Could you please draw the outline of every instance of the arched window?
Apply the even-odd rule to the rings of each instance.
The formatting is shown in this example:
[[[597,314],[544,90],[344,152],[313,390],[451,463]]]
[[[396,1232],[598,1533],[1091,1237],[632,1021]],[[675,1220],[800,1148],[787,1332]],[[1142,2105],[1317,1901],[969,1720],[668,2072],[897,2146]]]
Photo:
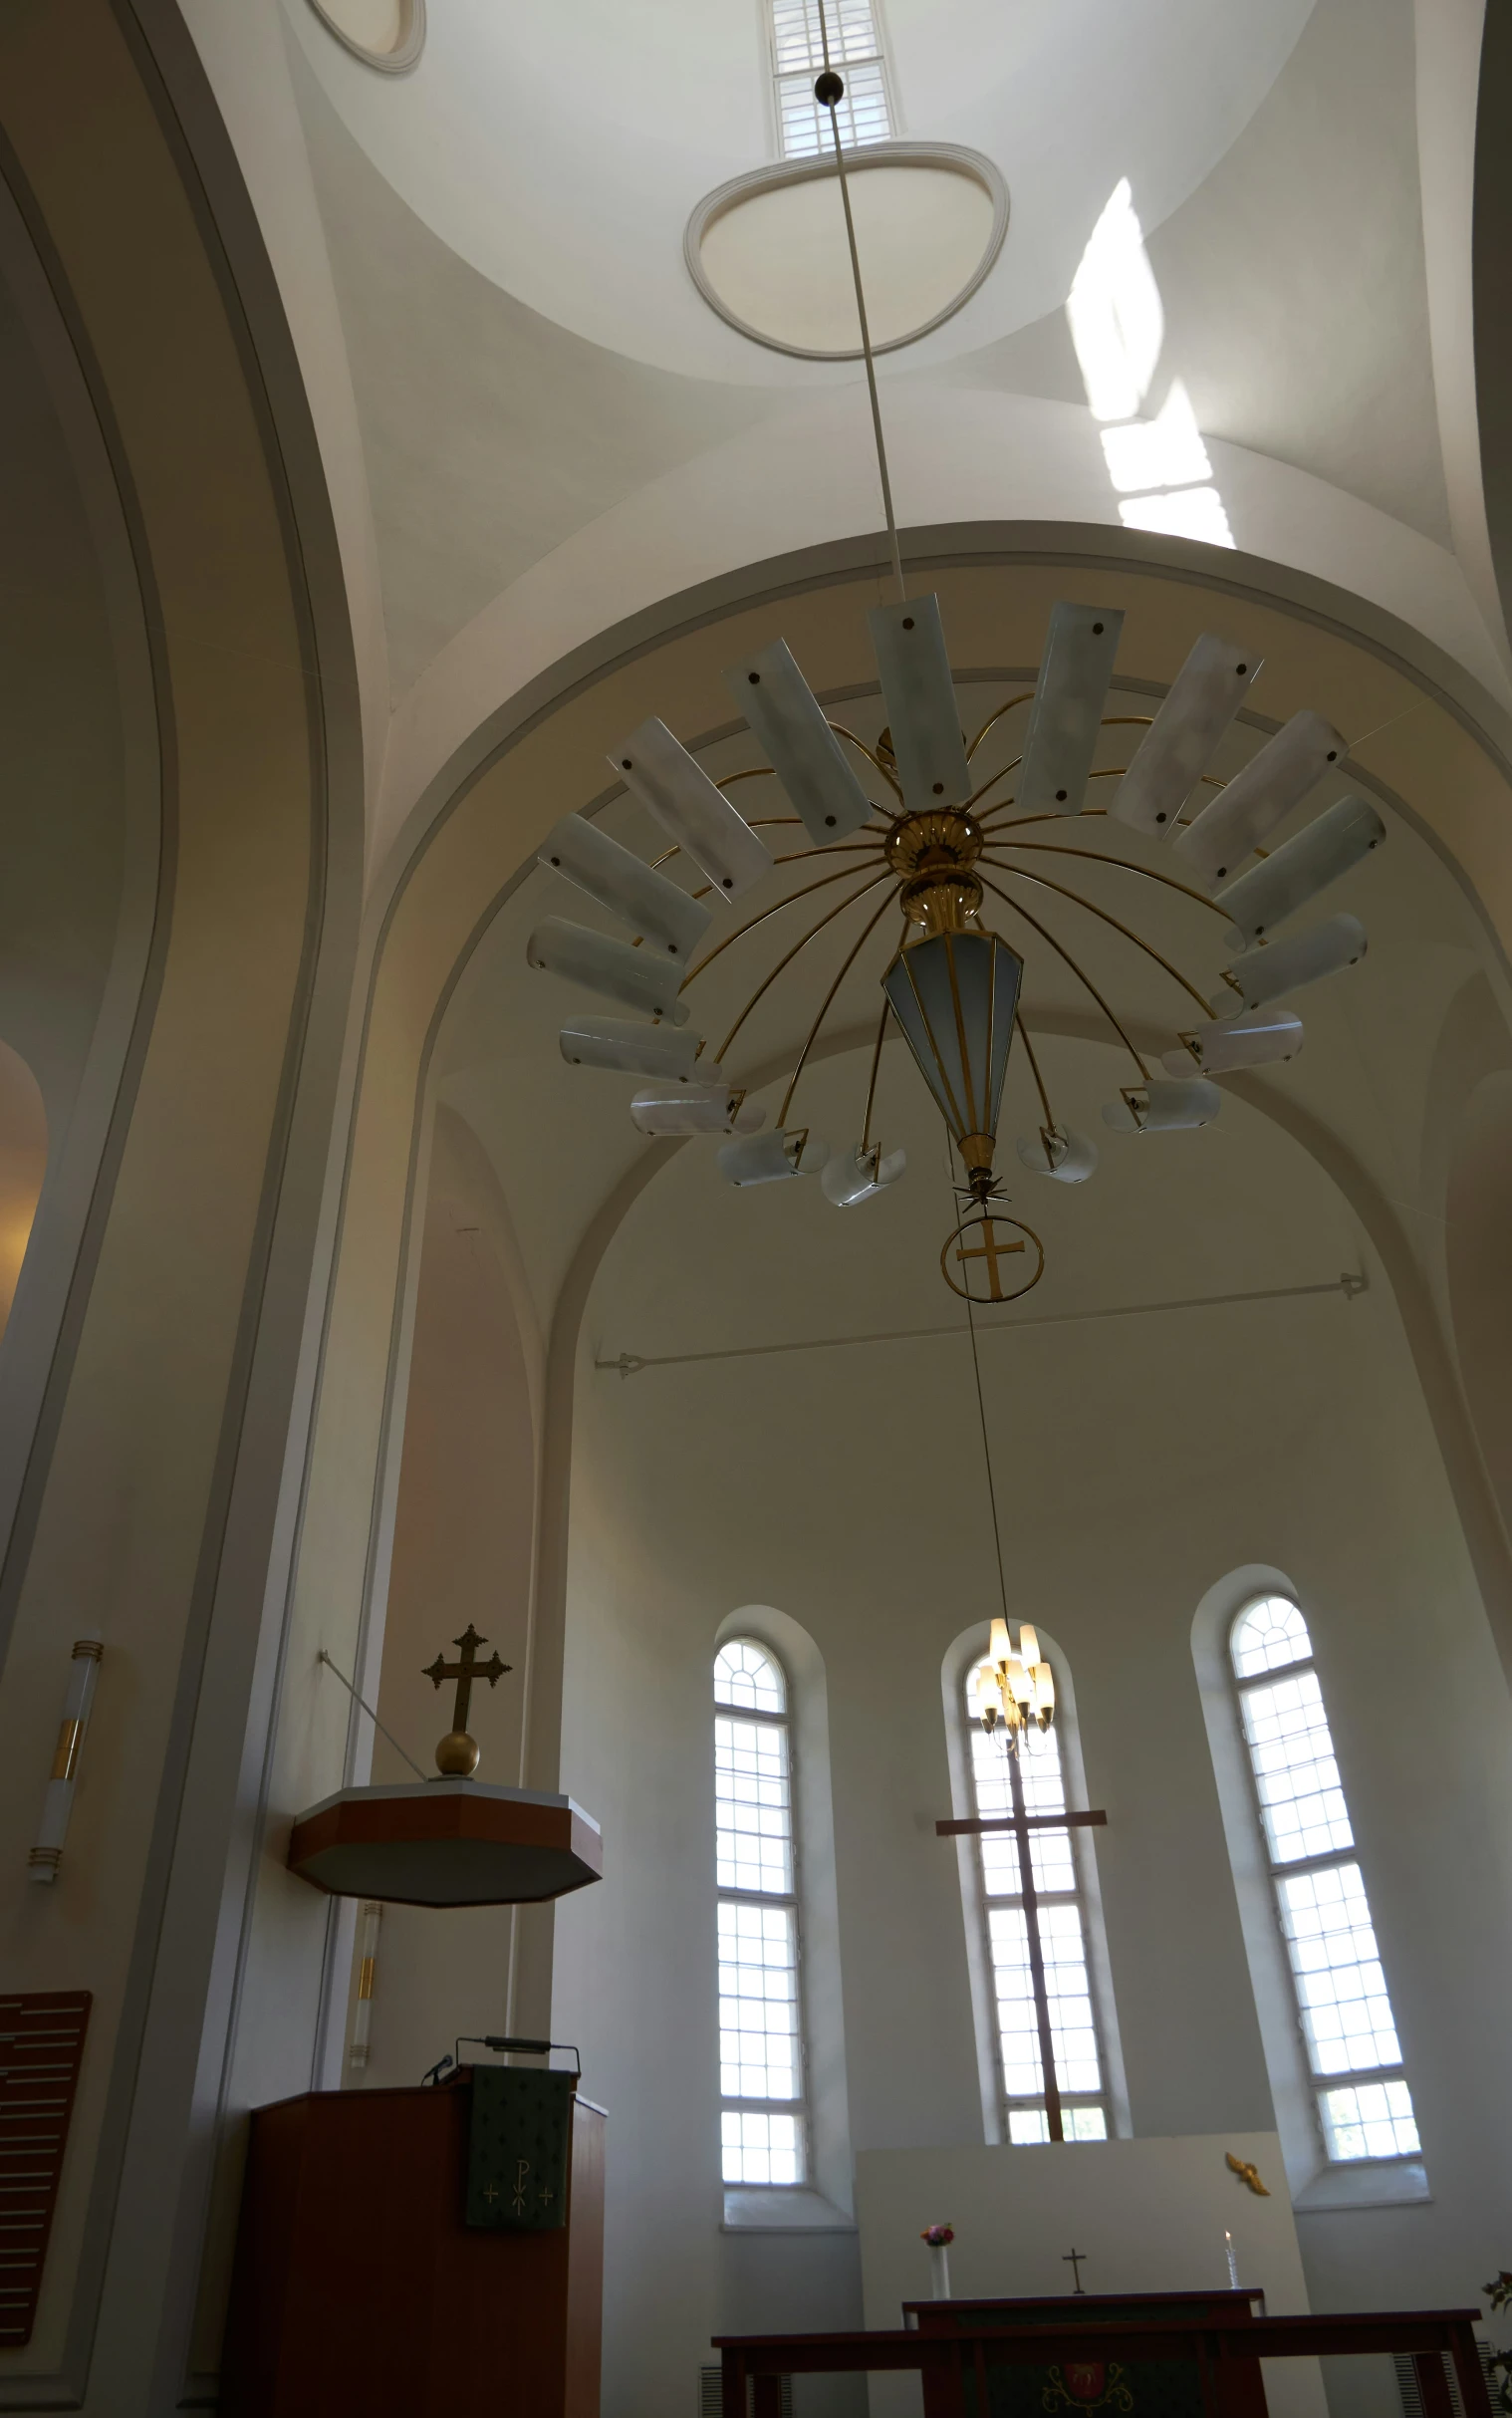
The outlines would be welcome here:
[[[1064,2138],[1069,2141],[1103,2139],[1109,2135],[1107,2078],[1089,1970],[1087,1909],[1077,1844],[1070,1829],[1045,1828],[1029,1832],[1030,1869]],[[1012,1833],[981,1833],[977,1845],[987,1968],[990,1974],[1005,2137],[1014,2144],[1046,2142],[1051,2136],[1045,2093],[1039,2014],[1031,1956],[1031,1910],[1026,1906],[1018,1840]],[[982,1729],[977,1695],[978,1660],[974,1659],[964,1691],[974,1812],[985,1819],[1014,1813],[1013,1773],[1001,1729],[990,1738]],[[1056,1726],[1025,1741],[1018,1756],[1024,1811],[1032,1817],[1068,1810],[1064,1761]]]
[[[1417,2156],[1419,2142],[1397,2037],[1304,1616],[1289,1598],[1272,1594],[1253,1599],[1237,1614],[1229,1634],[1230,1657],[1282,1933],[1285,1939],[1325,2152],[1332,2163]]]
[[[770,0],[770,27],[779,146],[784,158],[833,152],[829,111],[816,103],[813,84],[826,62],[817,0]],[[841,73],[847,91],[837,110],[841,138],[846,147],[888,139],[893,130],[877,0],[826,0],[830,64]]]
[[[714,1663],[716,1837],[722,2168],[726,2185],[804,2186],[808,2177],[807,2118],[799,1979],[799,1923],[787,1686],[784,1673],[768,1647],[735,1638],[721,1646]]]

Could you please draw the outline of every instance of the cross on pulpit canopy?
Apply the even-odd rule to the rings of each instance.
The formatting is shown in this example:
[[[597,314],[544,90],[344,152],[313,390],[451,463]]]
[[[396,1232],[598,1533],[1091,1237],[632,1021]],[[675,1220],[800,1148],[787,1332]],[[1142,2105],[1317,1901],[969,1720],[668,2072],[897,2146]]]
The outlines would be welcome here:
[[[989,1216],[980,1221],[983,1240],[980,1246],[968,1249],[962,1242],[955,1254],[964,1271],[966,1260],[984,1258],[987,1262],[987,1273],[990,1298],[996,1302],[1005,1298],[998,1281],[998,1262],[1000,1258],[1025,1251],[1027,1245],[1023,1239],[1000,1243],[996,1240],[993,1219]]]
[[[444,1776],[470,1777],[477,1767],[480,1749],[467,1732],[471,1687],[475,1681],[484,1680],[492,1688],[512,1667],[504,1664],[496,1650],[487,1663],[477,1661],[476,1650],[485,1640],[470,1622],[461,1636],[452,1641],[460,1650],[460,1660],[448,1665],[441,1654],[423,1672],[437,1690],[447,1681],[456,1681],[452,1730],[438,1744],[435,1750],[437,1769]]]
[[[1076,2294],[1083,2294],[1085,2290],[1080,2282],[1080,2263],[1089,2255],[1080,2253],[1073,2248],[1069,2253],[1064,2255],[1062,2262],[1072,2264],[1074,2269],[1074,2290]]]
[[[951,1836],[1009,1832],[1016,1838],[1020,1875],[1020,1895],[1024,1911],[1033,2000],[1035,2005],[1049,2138],[1057,2142],[1066,2139],[1057,2072],[1036,1889],[1030,1849],[1030,1832],[1107,1825],[1107,1811],[1099,1810],[1031,1814],[1027,1812],[1019,1752],[1007,1752],[1013,1812],[1003,1817],[936,1820],[936,1835]]]

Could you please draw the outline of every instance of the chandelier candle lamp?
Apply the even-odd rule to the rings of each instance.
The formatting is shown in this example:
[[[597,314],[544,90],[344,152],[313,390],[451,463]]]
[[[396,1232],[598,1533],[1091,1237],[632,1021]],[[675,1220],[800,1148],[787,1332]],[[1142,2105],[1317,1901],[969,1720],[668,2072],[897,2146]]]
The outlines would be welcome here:
[[[1021,1624],[1016,1648],[1005,1618],[992,1619],[988,1655],[976,1672],[976,1699],[981,1726],[989,1738],[1000,1736],[1008,1751],[1016,1754],[1031,1730],[1042,1734],[1052,1727],[1055,1716],[1055,1688],[1050,1664],[1042,1658],[1036,1632],[1029,1623]]]
[[[1030,1230],[994,1213],[998,1126],[1015,1035],[1031,1079],[1039,1123],[1016,1141],[1020,1166],[1057,1184],[1084,1183],[1098,1167],[1097,1145],[1057,1116],[1022,1008],[1028,960],[1069,971],[1126,1061],[1128,1078],[1102,1112],[1110,1131],[1144,1136],[1201,1128],[1219,1116],[1221,1076],[1294,1058],[1305,1037],[1290,997],[1364,955],[1366,932],[1349,913],[1295,929],[1291,921],[1382,842],[1386,826],[1368,799],[1345,794],[1269,855],[1265,844],[1323,782],[1341,778],[1348,742],[1320,712],[1297,711],[1225,782],[1210,771],[1263,667],[1254,650],[1215,632],[1199,637],[1154,715],[1107,710],[1125,617],[1118,608],[1068,599],[1053,606],[1035,683],[1003,698],[967,741],[937,597],[906,595],[836,108],[845,85],[828,64],[814,91],[831,115],[896,596],[868,615],[885,724],[874,745],[828,715],[781,637],[727,670],[724,681],[764,761],[714,779],[659,718],[644,720],[609,757],[626,790],[660,827],[667,844],[651,865],[576,813],[554,826],[538,858],[619,920],[625,940],[550,915],[529,936],[527,958],[621,1011],[575,1013],[560,1033],[568,1062],[637,1078],[629,1113],[647,1138],[722,1134],[716,1165],[729,1184],[746,1188],[816,1174],[833,1206],[852,1209],[887,1190],[904,1174],[904,1152],[884,1151],[874,1130],[881,1056],[889,1021],[900,1031],[953,1143],[980,1247],[968,1250],[959,1226],[941,1253],[946,1279],[971,1299],[1012,1300],[1039,1278],[1044,1254]],[[802,1122],[795,1101],[821,1032],[849,983],[880,980],[882,998],[857,1138],[832,1147]],[[1170,1046],[1147,1061],[1122,1013],[1067,941],[1095,926],[1111,947],[1157,967],[1171,994]],[[770,1131],[732,1059],[766,1003],[805,984],[817,998]],[[734,948],[753,975],[751,990],[717,1042],[689,1022]],[[1140,929],[1140,904],[1158,893],[1190,926],[1191,971]],[[745,818],[729,791],[774,777],[791,811]],[[989,771],[979,758],[990,737],[1027,707],[1015,755]],[[1104,731],[1138,732],[1125,764],[1098,763]],[[954,1281],[945,1255],[983,1262],[987,1292]],[[1110,873],[1129,896],[1118,914],[1105,904]],[[799,927],[795,910],[821,892],[822,912]],[[1017,1252],[1022,1274],[1005,1289],[999,1270]]]

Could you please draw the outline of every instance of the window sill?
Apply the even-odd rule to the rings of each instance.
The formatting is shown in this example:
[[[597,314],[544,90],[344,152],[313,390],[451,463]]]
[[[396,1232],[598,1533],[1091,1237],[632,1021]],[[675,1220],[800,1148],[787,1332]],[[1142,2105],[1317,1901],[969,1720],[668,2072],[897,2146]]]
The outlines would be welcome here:
[[[858,2231],[854,2220],[816,2191],[786,2187],[725,2187],[722,2231],[852,2235]]]
[[[1429,2204],[1432,2199],[1422,2161],[1407,2159],[1335,2166],[1321,2171],[1294,2197],[1294,2212],[1299,2215],[1337,2211],[1356,2211],[1373,2207],[1387,2208]]]

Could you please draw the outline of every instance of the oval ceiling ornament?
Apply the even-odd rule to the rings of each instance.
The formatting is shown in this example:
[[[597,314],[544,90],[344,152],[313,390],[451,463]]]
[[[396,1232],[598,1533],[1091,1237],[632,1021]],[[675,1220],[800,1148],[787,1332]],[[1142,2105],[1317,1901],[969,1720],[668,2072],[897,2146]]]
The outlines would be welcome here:
[[[416,65],[423,49],[426,31],[425,0],[309,0],[313,12],[345,49],[369,66],[386,74],[406,74]]]
[[[834,158],[786,159],[733,178],[704,197],[687,220],[683,252],[691,278],[707,305],[739,333],[772,350],[801,359],[847,361],[863,358]],[[846,163],[859,246],[866,260],[874,353],[894,351],[917,341],[947,321],[980,287],[1000,253],[1010,215],[1007,188],[996,164],[974,149],[939,141],[889,141],[847,152]]]

